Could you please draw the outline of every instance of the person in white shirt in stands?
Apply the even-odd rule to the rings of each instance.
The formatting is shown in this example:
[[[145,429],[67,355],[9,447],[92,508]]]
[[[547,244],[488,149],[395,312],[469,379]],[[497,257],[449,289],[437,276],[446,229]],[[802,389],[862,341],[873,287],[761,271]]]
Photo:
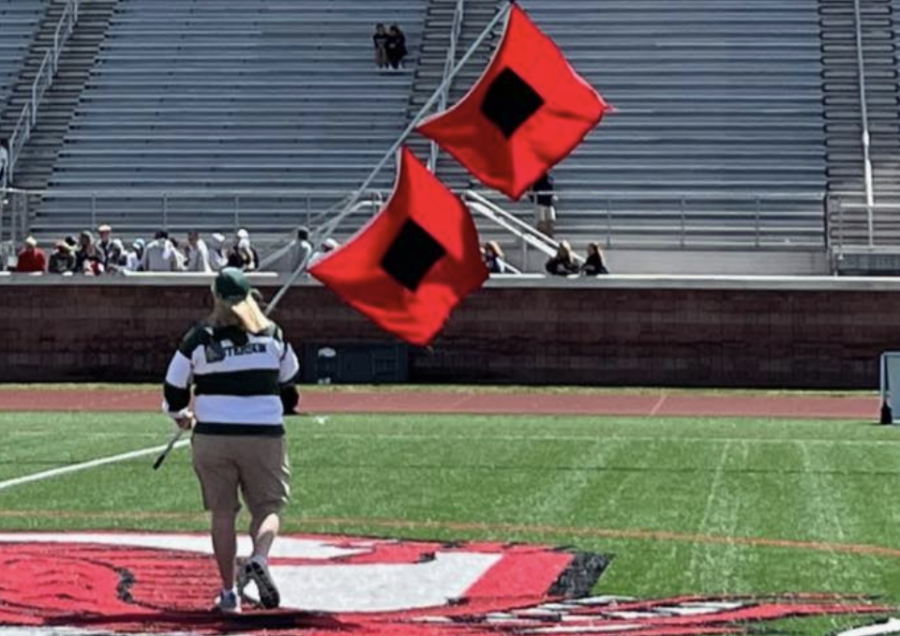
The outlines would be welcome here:
[[[187,265],[188,257],[187,250],[189,249],[187,245],[179,243],[176,238],[169,238],[170,242],[172,243],[174,254],[172,271],[183,272],[187,270]]]
[[[126,253],[126,263],[124,269],[127,272],[136,272],[141,271],[141,264],[145,249],[145,240],[138,238],[132,244],[132,250]]]
[[[316,261],[325,255],[339,248],[340,246],[339,242],[332,238],[328,238],[321,244],[321,249],[315,252],[310,259],[310,264]]]
[[[210,237],[209,263],[213,271],[217,272],[225,268],[228,263],[228,257],[225,253],[225,245],[226,239],[224,235],[220,233],[213,233]]]
[[[214,608],[224,613],[240,613],[242,589],[252,580],[258,591],[260,604],[266,609],[278,607],[281,597],[268,569],[268,556],[280,528],[280,512],[289,499],[289,468],[283,416],[294,414],[300,398],[295,387],[300,363],[280,328],[262,313],[245,274],[236,268],[226,268],[219,273],[213,285],[214,308],[211,315],[187,333],[169,365],[165,380],[163,408],[184,431],[193,429],[192,450],[194,468],[198,477],[205,509],[211,512],[211,539],[222,585]],[[235,525],[240,506],[239,490],[251,516],[250,532],[253,553],[237,572],[237,535]],[[195,414],[189,410],[192,384],[195,397]]]
[[[167,231],[160,231],[155,234],[154,240],[149,243],[146,247],[142,258],[141,267],[142,271],[147,272],[169,272],[176,271],[177,263],[177,259],[174,246],[169,239]]]
[[[309,230],[305,227],[299,227],[296,238],[291,244],[285,260],[286,267],[286,271],[292,273],[298,269],[300,265],[312,253],[312,246],[309,240]]]
[[[188,232],[187,271],[208,273],[212,271],[209,261],[209,251],[205,243],[200,237],[197,231]]]

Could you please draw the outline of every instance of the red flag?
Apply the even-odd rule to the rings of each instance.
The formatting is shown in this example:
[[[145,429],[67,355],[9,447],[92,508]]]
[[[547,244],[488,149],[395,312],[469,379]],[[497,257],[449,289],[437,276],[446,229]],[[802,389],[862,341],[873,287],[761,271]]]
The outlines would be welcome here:
[[[399,174],[393,195],[385,207],[344,246],[313,264],[309,272],[351,305],[384,329],[413,344],[426,345],[436,336],[454,308],[466,295],[479,288],[489,275],[481,257],[477,232],[466,206],[426,169],[405,147],[401,154]]]
[[[427,118],[418,128],[419,132],[433,140],[452,155],[483,183],[504,193],[516,201],[540,177],[569,154],[600,121],[608,108],[602,97],[574,71],[556,44],[536,27],[521,8],[514,5],[501,43],[488,67],[478,82],[461,101],[447,111]]]

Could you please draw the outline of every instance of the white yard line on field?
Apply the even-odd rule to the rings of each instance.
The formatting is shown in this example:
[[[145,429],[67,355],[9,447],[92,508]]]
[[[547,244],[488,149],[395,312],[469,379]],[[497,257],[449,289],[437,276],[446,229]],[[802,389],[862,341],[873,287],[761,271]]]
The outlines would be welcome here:
[[[0,492],[17,486],[49,479],[63,475],[82,471],[101,466],[107,465],[158,454],[165,450],[166,445],[162,445],[96,459],[80,463],[52,469],[0,482]],[[175,444],[175,448],[179,448],[189,444],[191,440],[183,440]]]

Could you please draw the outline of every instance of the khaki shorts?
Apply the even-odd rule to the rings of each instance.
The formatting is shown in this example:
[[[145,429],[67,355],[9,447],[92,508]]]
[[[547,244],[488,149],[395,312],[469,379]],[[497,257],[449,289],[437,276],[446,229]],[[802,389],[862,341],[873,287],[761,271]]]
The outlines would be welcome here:
[[[279,512],[288,501],[290,495],[289,482],[290,474],[285,437],[210,435],[199,434],[192,437],[193,465],[200,482],[204,508],[210,511],[223,512],[240,510],[239,489],[248,508],[254,516]]]
[[[535,208],[535,223],[551,222],[556,220],[556,211],[554,206],[536,205]]]

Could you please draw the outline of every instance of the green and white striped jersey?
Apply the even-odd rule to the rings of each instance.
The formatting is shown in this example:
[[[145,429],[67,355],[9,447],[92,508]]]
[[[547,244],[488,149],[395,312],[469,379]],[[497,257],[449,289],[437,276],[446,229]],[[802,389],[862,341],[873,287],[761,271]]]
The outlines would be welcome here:
[[[274,325],[260,334],[248,334],[238,327],[216,328],[200,324],[188,332],[170,363],[165,380],[163,409],[173,416],[189,406],[193,384],[195,397],[194,413],[198,422],[195,433],[206,434],[283,435],[283,413],[296,407],[297,395],[294,384],[299,371],[299,364],[293,348],[284,339],[281,329]]]

